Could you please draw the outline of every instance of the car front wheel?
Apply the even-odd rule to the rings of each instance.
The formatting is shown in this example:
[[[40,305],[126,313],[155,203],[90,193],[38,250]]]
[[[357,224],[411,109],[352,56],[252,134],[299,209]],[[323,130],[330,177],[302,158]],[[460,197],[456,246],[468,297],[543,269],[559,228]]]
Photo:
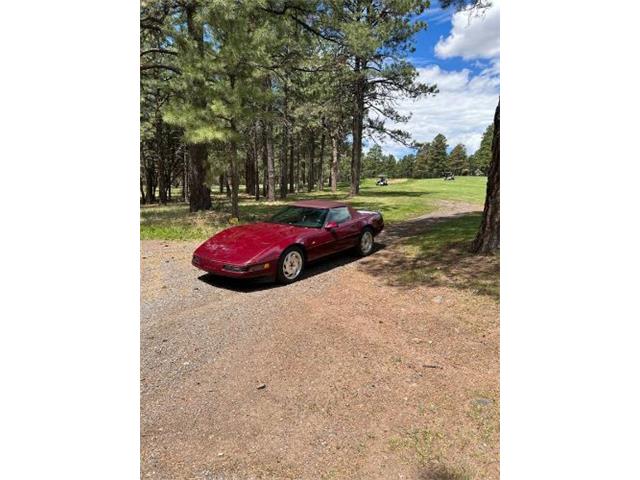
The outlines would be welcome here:
[[[361,234],[359,240],[357,248],[357,253],[361,256],[366,256],[370,254],[373,250],[374,245],[373,234],[372,229],[366,228]]]
[[[304,255],[301,249],[297,247],[290,247],[282,254],[279,260],[278,265],[277,279],[281,283],[287,284],[296,281],[300,276],[303,270],[305,261],[304,260]]]

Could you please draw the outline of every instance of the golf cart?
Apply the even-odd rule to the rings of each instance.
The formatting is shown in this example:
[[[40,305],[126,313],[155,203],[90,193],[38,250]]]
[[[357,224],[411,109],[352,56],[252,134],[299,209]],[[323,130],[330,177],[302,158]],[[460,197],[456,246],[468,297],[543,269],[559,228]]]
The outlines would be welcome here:
[[[379,177],[377,181],[376,180],[376,185],[381,186],[387,186],[388,184],[387,178],[383,175],[379,175]]]

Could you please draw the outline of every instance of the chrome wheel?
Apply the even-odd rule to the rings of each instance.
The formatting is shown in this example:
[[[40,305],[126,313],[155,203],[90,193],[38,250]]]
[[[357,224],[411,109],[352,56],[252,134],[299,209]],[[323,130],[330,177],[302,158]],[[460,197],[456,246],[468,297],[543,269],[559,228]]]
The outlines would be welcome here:
[[[360,250],[363,255],[367,255],[372,250],[373,244],[373,236],[370,230],[366,230],[362,235],[360,241]]]
[[[300,252],[296,250],[291,250],[285,257],[283,262],[282,267],[283,274],[287,280],[292,280],[296,278],[300,273],[302,269],[303,264],[303,260],[302,256]]]

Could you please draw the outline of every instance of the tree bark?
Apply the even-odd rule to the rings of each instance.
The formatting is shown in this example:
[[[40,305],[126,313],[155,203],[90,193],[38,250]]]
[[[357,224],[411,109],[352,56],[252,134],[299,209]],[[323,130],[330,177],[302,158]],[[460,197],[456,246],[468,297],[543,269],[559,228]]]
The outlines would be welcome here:
[[[309,144],[309,151],[308,174],[307,191],[310,192],[313,190],[315,181],[314,176],[314,163],[315,145],[315,141],[314,132],[311,132]]]
[[[166,151],[163,140],[164,133],[163,130],[159,111],[156,109],[155,136],[155,145],[157,160],[157,172],[160,204],[164,205],[167,203],[166,164]]]
[[[266,154],[266,161],[267,159],[266,170],[267,177],[266,194],[267,200],[271,202],[275,200],[275,172],[274,163],[273,140],[273,128],[271,122],[266,122],[264,126],[264,146]]]
[[[494,129],[492,143],[492,159],[489,167],[485,203],[482,221],[478,232],[472,246],[473,253],[488,253],[493,252],[499,249],[500,222],[500,135],[500,101],[496,109],[494,119]]]
[[[155,203],[154,186],[154,170],[151,168],[146,168],[145,172],[146,190],[146,199],[145,203],[150,204]]]
[[[237,151],[237,145],[234,139],[234,141],[229,142],[229,166],[231,181],[231,190],[230,194],[231,198],[231,216],[238,219],[240,215],[239,210],[239,181]],[[235,126],[231,128],[235,130]],[[227,187],[228,189],[228,182]]]
[[[285,199],[288,192],[288,160],[288,144],[289,140],[288,121],[288,90],[285,82],[284,88],[283,111],[283,120],[282,141],[281,153],[280,170],[280,198]]]
[[[293,132],[290,132],[290,138],[289,142],[290,146],[289,161],[288,165],[289,169],[288,175],[289,181],[289,193],[295,193],[294,165],[294,139]]]
[[[254,195],[254,184],[255,174],[253,171],[253,167],[255,163],[253,156],[256,154],[253,148],[253,143],[248,142],[246,150],[245,167],[245,192],[250,195]]]
[[[187,157],[187,149],[185,145],[183,145],[183,168],[182,191],[182,201],[186,203],[188,196],[188,173],[189,169],[188,165],[189,163]]]
[[[334,194],[337,190],[337,180],[339,161],[339,141],[338,134],[334,133],[331,137],[332,143],[332,154],[331,177],[331,190]]]
[[[202,210],[207,210],[211,208],[210,188],[205,185],[206,178],[207,146],[204,144],[194,144],[190,146],[190,153],[191,163],[189,171],[189,198],[190,212]],[[195,21],[196,5],[194,1],[186,5],[187,27],[188,33],[192,40],[197,43],[200,55],[204,57],[204,42],[203,38],[204,32],[203,26]],[[200,108],[204,108],[207,104],[199,97],[194,103]],[[197,93],[201,88],[196,88]]]
[[[321,140],[320,155],[318,165],[318,191],[322,191],[324,186],[323,165],[323,160],[325,148],[325,135],[324,130],[321,136]]]
[[[299,138],[298,148],[296,154],[296,191],[300,192],[301,188],[301,154],[302,146],[300,142],[303,139]]]
[[[281,151],[280,168],[280,176],[279,195],[281,199],[285,199],[287,195],[288,191],[288,160],[287,127],[284,125],[283,130]]]
[[[207,210],[211,208],[211,190],[204,184],[205,174],[205,168],[207,157],[207,146],[203,144],[192,144],[189,147],[191,161],[189,171],[189,198],[190,212],[195,212],[201,210]]]
[[[355,86],[353,121],[353,141],[351,167],[351,184],[350,195],[356,195],[359,193],[360,174],[361,169],[362,147],[363,120],[364,114],[364,106],[365,84],[366,80],[362,74],[361,71],[365,66],[360,58],[356,57],[355,62],[355,70],[357,75]]]
[[[255,200],[259,202],[260,196],[260,187],[259,168],[259,164],[260,150],[259,146],[261,142],[259,142],[259,124],[260,123],[256,122],[254,130],[253,142],[254,158],[254,164],[253,168],[254,178],[254,186]]]

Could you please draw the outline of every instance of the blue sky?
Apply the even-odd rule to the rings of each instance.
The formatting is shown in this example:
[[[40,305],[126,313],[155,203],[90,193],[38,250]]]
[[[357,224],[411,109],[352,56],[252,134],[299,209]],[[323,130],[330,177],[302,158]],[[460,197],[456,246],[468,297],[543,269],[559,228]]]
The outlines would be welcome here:
[[[418,100],[398,99],[397,106],[402,113],[411,113],[412,117],[407,124],[389,125],[409,131],[415,141],[428,142],[438,133],[442,133],[447,137],[450,149],[459,143],[465,144],[469,153],[473,153],[478,148],[483,132],[492,121],[499,94],[499,32],[500,10],[499,0],[492,0],[492,5],[481,13],[457,12],[453,9],[443,10],[434,2],[421,18],[427,21],[429,27],[416,35],[416,50],[410,59],[418,70],[420,81],[437,84],[440,91],[435,97],[424,97]],[[400,157],[414,151],[390,140],[379,143],[385,152]]]

